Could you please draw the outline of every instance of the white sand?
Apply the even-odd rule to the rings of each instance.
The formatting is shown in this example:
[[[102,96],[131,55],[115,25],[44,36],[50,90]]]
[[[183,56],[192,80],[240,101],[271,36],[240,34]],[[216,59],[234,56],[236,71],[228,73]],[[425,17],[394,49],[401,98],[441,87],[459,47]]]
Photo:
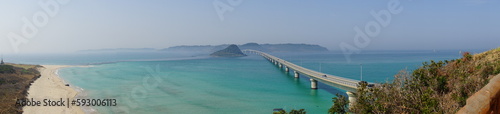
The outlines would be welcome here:
[[[65,67],[70,67],[72,66],[52,65],[43,65],[44,68],[39,69],[41,73],[41,77],[36,80],[30,87],[28,91],[28,99],[34,98],[34,100],[41,101],[43,105],[43,99],[59,100],[61,98],[66,101],[65,105],[67,105],[67,97],[70,101],[79,93],[72,88],[67,86],[66,86],[62,79],[56,74],[57,69]],[[75,106],[64,107],[60,106],[25,106],[23,110],[25,114],[84,114],[83,110],[79,107]]]

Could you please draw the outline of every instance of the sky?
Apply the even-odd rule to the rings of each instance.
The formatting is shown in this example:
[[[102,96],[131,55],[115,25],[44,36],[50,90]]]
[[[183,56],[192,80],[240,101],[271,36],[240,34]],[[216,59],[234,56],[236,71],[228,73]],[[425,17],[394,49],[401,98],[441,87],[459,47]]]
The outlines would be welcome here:
[[[206,0],[36,0],[2,0],[0,4],[0,53],[69,52],[91,49],[116,48],[155,48],[160,49],[180,45],[199,45],[242,44],[250,42],[275,44],[282,43],[299,43],[316,44],[326,47],[331,50],[354,49],[361,50],[413,50],[488,49],[500,47],[500,0],[344,0]]]

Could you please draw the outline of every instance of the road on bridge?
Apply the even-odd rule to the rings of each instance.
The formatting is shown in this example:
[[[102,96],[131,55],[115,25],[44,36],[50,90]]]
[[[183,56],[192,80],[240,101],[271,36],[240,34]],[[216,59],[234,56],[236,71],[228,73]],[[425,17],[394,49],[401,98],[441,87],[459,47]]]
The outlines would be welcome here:
[[[302,67],[287,61],[274,56],[260,51],[254,50],[244,50],[244,52],[250,53],[254,53],[260,55],[268,60],[273,63],[280,66],[280,68],[283,67],[286,69],[288,68],[293,70],[296,73],[307,76],[308,77],[314,81],[316,80],[328,85],[341,89],[348,91],[350,91],[355,92],[360,81],[358,80],[350,79],[337,76],[320,72],[319,72]]]

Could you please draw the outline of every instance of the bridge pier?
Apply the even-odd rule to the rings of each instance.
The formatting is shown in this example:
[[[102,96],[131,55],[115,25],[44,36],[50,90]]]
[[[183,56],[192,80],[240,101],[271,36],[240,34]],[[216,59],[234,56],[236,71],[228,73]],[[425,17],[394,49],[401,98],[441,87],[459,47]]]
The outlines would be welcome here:
[[[353,106],[356,102],[357,99],[355,98],[357,97],[355,93],[349,91],[345,92],[347,93],[349,102],[349,107],[353,107]]]
[[[310,79],[311,83],[311,89],[317,89],[317,80],[313,79]]]
[[[289,72],[289,68],[286,66],[285,67],[285,71],[288,72]]]
[[[282,68],[282,66],[283,66],[280,62],[278,66],[280,67],[278,68]]]
[[[294,71],[294,76],[295,78],[299,78],[299,73],[296,71]]]

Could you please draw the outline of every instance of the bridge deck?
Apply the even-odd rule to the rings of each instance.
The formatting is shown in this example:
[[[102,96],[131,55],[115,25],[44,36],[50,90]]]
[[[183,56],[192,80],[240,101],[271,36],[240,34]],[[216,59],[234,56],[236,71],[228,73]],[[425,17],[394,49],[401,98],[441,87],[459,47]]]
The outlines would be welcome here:
[[[252,52],[258,54],[262,56],[270,61],[275,61],[282,65],[297,72],[302,75],[308,76],[309,78],[314,79],[321,82],[326,84],[332,86],[348,91],[356,91],[358,83],[360,82],[359,80],[355,80],[341,77],[329,74],[319,72],[302,67],[287,61],[274,56],[260,51],[254,50],[244,50],[244,52]]]

